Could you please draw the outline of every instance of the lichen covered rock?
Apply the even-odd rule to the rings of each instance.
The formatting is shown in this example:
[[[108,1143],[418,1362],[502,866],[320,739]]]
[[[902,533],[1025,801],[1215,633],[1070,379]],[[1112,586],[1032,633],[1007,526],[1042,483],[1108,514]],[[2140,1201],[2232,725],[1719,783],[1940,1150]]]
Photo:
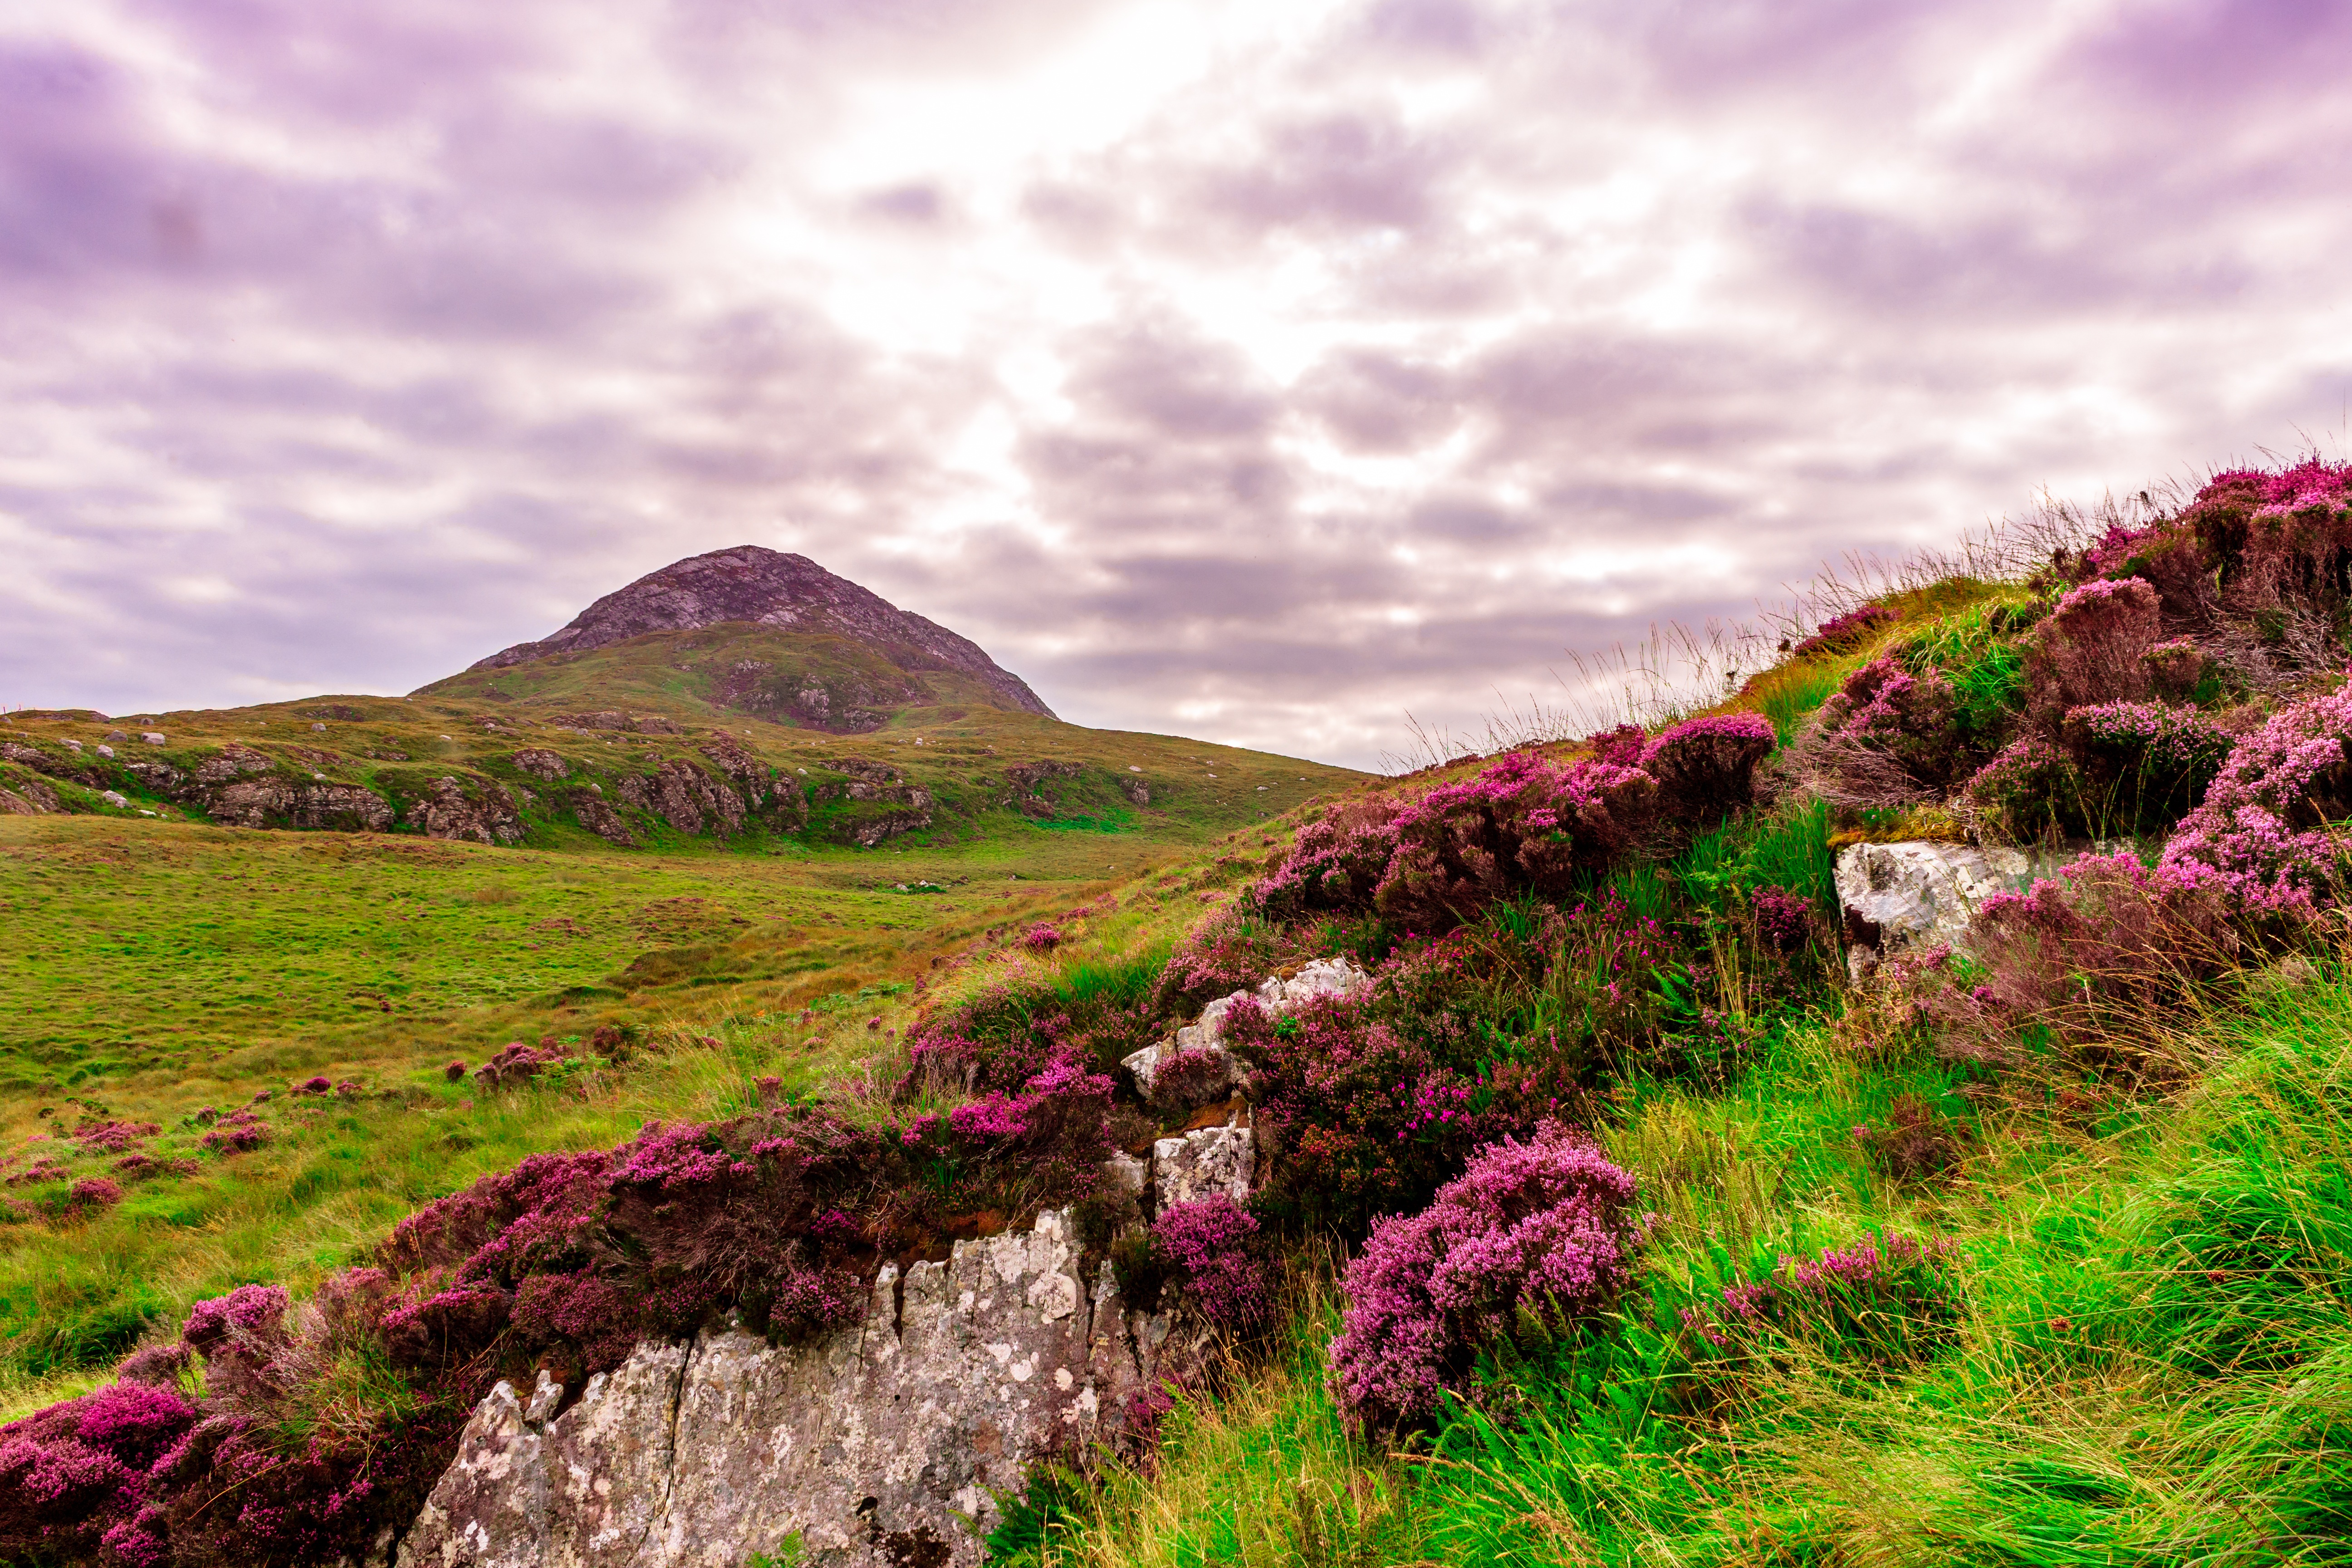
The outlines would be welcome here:
[[[993,1494],[1013,1488],[1036,1458],[1117,1440],[1170,1332],[1165,1321],[1130,1318],[1106,1266],[1087,1284],[1067,1211],[1048,1211],[1029,1230],[955,1244],[948,1259],[881,1269],[861,1322],[806,1346],[779,1349],[740,1329],[707,1331],[689,1343],[645,1342],[617,1372],[593,1377],[569,1411],[542,1387],[529,1402],[503,1383],[476,1410],[454,1462],[400,1547],[399,1568],[736,1568],[797,1532],[809,1568],[967,1568],[998,1514]]]

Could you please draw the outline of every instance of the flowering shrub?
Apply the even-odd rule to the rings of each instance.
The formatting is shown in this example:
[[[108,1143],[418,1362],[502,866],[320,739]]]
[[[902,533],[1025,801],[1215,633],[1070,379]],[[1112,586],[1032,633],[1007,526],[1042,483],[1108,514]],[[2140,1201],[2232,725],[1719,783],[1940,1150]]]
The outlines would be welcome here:
[[[1811,899],[1779,887],[1767,886],[1755,889],[1748,897],[1760,938],[1773,950],[1785,953],[1800,949],[1812,938],[1817,920],[1817,909]]]
[[[1373,906],[1388,920],[1424,932],[1444,932],[1493,900],[1523,891],[1556,898],[1571,890],[1578,874],[1604,868],[1651,835],[1656,780],[1644,771],[1588,761],[1559,765],[1524,751],[1510,754],[1465,783],[1438,787],[1399,812],[1391,825],[1398,845],[1373,896]]]
[[[1824,622],[1813,633],[1789,650],[1791,658],[1803,658],[1819,653],[1843,652],[1866,639],[1870,635],[1899,620],[1898,613],[1878,605],[1865,605]]]
[[[147,1384],[118,1383],[0,1427],[0,1556],[9,1561],[43,1562],[67,1558],[96,1559],[110,1532],[135,1516],[143,1489],[143,1478],[161,1455],[195,1424],[196,1412],[176,1391]]]
[[[1229,912],[1212,920],[1184,937],[1169,958],[1155,985],[1151,1006],[1156,1014],[1194,1015],[1212,999],[1252,987],[1280,965],[1280,947],[1263,924]],[[1377,884],[1377,869],[1361,894],[1367,901]],[[1314,824],[1301,830],[1300,842],[1303,847],[1308,835],[1327,824]]]
[[[1153,1220],[1149,1236],[1155,1258],[1185,1290],[1193,1307],[1212,1324],[1226,1330],[1244,1330],[1265,1321],[1272,1314],[1273,1294],[1267,1264],[1250,1247],[1259,1229],[1258,1222],[1227,1194],[1219,1193],[1190,1202],[1168,1205]]]
[[[2333,896],[2344,851],[2342,833],[2334,826],[2352,814],[2352,688],[2293,705],[2236,744],[2220,768],[2198,809],[2182,819],[2161,856],[2160,866],[2171,879],[2217,888],[2236,908],[2257,913],[2304,916]]]
[[[1712,826],[1753,798],[1755,768],[1776,748],[1777,734],[1769,721],[1758,713],[1737,712],[1694,719],[1668,728],[1644,748],[1639,766],[1657,781],[1659,805],[1666,814],[1692,826]]]
[[[128,1152],[145,1140],[162,1131],[157,1123],[103,1121],[78,1127],[71,1138],[84,1154],[121,1154]]]
[[[1550,1062],[1481,1064],[1478,1040],[1454,1024],[1424,1019],[1410,1037],[1391,1022],[1374,1019],[1371,999],[1320,997],[1279,1020],[1253,999],[1237,1004],[1225,1018],[1223,1044],[1253,1067],[1254,1121],[1263,1145],[1280,1153],[1255,1201],[1259,1210],[1301,1229],[1328,1229],[1360,1237],[1373,1215],[1422,1205],[1479,1145],[1532,1126],[1563,1091]],[[1402,1015],[1413,1011],[1412,1002],[1402,996],[1382,1005]]]
[[[1333,1394],[1352,1422],[1380,1426],[1406,1426],[1434,1414],[1442,1390],[1459,1382],[1481,1345],[1509,1336],[1522,1310],[1569,1318],[1587,1317],[1608,1304],[1627,1278],[1642,1233],[1631,1212],[1635,1180],[1592,1148],[1554,1123],[1524,1144],[1508,1139],[1487,1148],[1420,1214],[1382,1220],[1346,1274],[1344,1322],[1328,1352]]]
[[[1631,767],[1638,766],[1651,738],[1640,725],[1624,723],[1585,739],[1591,760],[1616,765]]]
[[[1982,978],[1963,993],[1955,985],[1931,1004],[1948,1028],[1988,1046],[2027,1025],[2040,1026],[2064,1041],[2089,1043],[2142,1038],[2148,1020],[2179,1005],[2193,986],[2226,970],[2242,946],[2213,878],[2161,868],[2152,871],[2127,851],[2107,856],[2084,855],[2023,894],[1995,894],[1982,903],[1970,942]]]
[[[1886,656],[1856,669],[1822,706],[1811,731],[1801,745],[1799,764],[1811,788],[1835,805],[1853,810],[1904,805],[1939,795],[1969,756],[1950,685],[1935,672],[1915,675]]]
[[[1864,1235],[1844,1247],[1828,1247],[1810,1261],[1784,1254],[1766,1278],[1727,1285],[1712,1306],[1685,1309],[1681,1313],[1688,1350],[1698,1363],[1727,1365],[1769,1353],[1780,1338],[1804,1342],[1822,1352],[1890,1371],[1916,1365],[1949,1342],[1966,1307],[1959,1277],[1963,1260],[1948,1241],[1920,1242],[1895,1231]]]
[[[2090,705],[2145,700],[2150,692],[2151,676],[2146,658],[2157,640],[2160,604],[2154,587],[2136,578],[2095,580],[2070,590],[2024,639],[2029,715],[2046,729],[2054,729],[2069,710]]]
[[[1391,797],[1375,796],[1343,804],[1320,820],[1302,826],[1284,864],[1253,889],[1253,901],[1268,915],[1284,920],[1297,919],[1313,910],[1357,911],[1370,908],[1397,847],[1396,822],[1402,807]]]
[[[1028,927],[1020,939],[1023,946],[1032,952],[1047,952],[1057,947],[1063,940],[1063,933],[1051,922],[1036,922]]]

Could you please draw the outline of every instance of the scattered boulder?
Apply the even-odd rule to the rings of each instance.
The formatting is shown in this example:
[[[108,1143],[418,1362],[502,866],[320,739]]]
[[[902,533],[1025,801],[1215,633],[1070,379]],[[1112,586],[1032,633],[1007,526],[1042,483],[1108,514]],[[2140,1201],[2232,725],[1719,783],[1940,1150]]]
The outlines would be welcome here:
[[[1842,909],[1851,971],[1859,977],[1882,959],[1939,945],[1965,948],[1971,922],[1985,900],[1996,892],[2025,890],[2034,880],[2054,877],[2061,867],[2086,850],[2104,854],[2132,847],[2128,840],[2100,840],[2025,849],[1921,840],[1849,845],[1838,852],[1833,877]]]
[[[167,736],[162,732],[154,731],[143,731],[139,738],[148,745],[159,747],[167,744]]]

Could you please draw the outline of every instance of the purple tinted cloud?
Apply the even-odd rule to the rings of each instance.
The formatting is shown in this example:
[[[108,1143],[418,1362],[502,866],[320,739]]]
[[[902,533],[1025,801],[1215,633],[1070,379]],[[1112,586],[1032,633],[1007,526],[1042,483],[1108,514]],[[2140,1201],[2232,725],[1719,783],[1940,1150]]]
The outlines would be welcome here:
[[[561,624],[593,596],[679,556],[744,541],[795,549],[978,639],[1069,718],[1370,762],[1404,742],[1404,714],[1459,730],[1500,703],[1558,696],[1568,652],[1746,607],[1844,552],[1939,543],[2048,489],[2090,498],[2345,429],[2352,99],[2336,89],[2352,16],[2336,4],[1797,4],[1757,9],[1376,0],[1217,8],[1037,0],[621,0],[604,7],[90,0],[0,21],[0,534],[12,563],[0,700],[126,710],[415,685]]]

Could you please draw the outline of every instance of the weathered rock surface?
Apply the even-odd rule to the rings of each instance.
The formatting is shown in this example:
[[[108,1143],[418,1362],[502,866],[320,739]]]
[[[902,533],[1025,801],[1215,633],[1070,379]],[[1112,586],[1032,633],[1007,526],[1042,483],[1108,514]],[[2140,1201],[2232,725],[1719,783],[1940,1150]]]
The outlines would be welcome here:
[[[1001,668],[976,644],[919,616],[899,610],[866,589],[828,572],[805,557],[755,546],[742,546],[681,560],[594,602],[574,620],[544,640],[513,646],[474,665],[476,670],[503,668],[558,653],[585,651],[657,630],[688,629],[731,622],[746,622],[845,637],[864,644],[901,669],[948,669],[973,677],[1013,710],[1052,717],[1050,710],[1019,678]]]
[[[383,832],[390,829],[395,817],[392,806],[383,797],[361,786],[316,783],[302,785],[277,777],[229,783],[213,794],[206,814],[215,823],[257,828],[278,826]]]
[[[489,781],[478,781],[472,795],[457,778],[445,776],[436,782],[427,794],[410,806],[406,818],[433,838],[467,839],[490,846],[519,841],[525,834],[514,802],[504,787]]]
[[[1245,1204],[1253,1188],[1255,1172],[1255,1135],[1250,1125],[1230,1124],[1192,1130],[1157,1141],[1153,1147],[1152,1170],[1156,1203],[1159,1206],[1191,1202],[1220,1192]]]
[[[54,807],[38,805],[24,795],[0,786],[0,815],[43,815],[54,811]]]
[[[1991,894],[2018,888],[2031,863],[2021,852],[1927,841],[1850,845],[1839,852],[1833,875],[1850,943],[1890,955],[1938,943],[1957,944],[1964,938],[1976,909]]]
[[[2022,890],[2036,880],[2055,876],[2059,868],[2084,850],[2105,852],[2129,847],[2127,841],[2104,841],[2032,850],[1921,840],[1847,846],[1838,853],[1833,877],[1850,947],[1849,964],[1858,975],[1878,960],[1937,945],[1965,946],[1971,921],[1986,899],[1997,892]]]
[[[1220,1044],[1225,1017],[1239,1002],[1254,995],[1269,1010],[1278,1014],[1294,1009],[1320,995],[1345,996],[1370,984],[1370,978],[1343,957],[1313,961],[1290,977],[1270,976],[1254,991],[1237,991],[1207,1003],[1198,1021],[1179,1028],[1171,1038],[1122,1058],[1121,1065],[1133,1074],[1139,1092],[1149,1103],[1153,1100],[1159,1066],[1180,1051],[1202,1051],[1223,1062],[1228,1083],[1239,1084],[1244,1075],[1242,1068]]]
[[[1034,1460],[1118,1436],[1130,1402],[1168,1350],[1171,1323],[1128,1313],[1105,1265],[1086,1283],[1066,1211],[1043,1214],[1031,1231],[955,1244],[950,1259],[881,1270],[861,1324],[809,1345],[778,1350],[743,1331],[708,1331],[690,1343],[644,1343],[618,1371],[592,1378],[575,1406],[550,1419],[561,1398],[543,1385],[527,1401],[503,1383],[476,1409],[453,1463],[399,1548],[399,1568],[737,1568],[797,1531],[809,1568],[968,1568],[998,1515],[990,1491],[1013,1488]]]
[[[559,753],[544,748],[527,748],[513,753],[510,761],[518,770],[545,782],[558,782],[569,776],[570,766]]]

